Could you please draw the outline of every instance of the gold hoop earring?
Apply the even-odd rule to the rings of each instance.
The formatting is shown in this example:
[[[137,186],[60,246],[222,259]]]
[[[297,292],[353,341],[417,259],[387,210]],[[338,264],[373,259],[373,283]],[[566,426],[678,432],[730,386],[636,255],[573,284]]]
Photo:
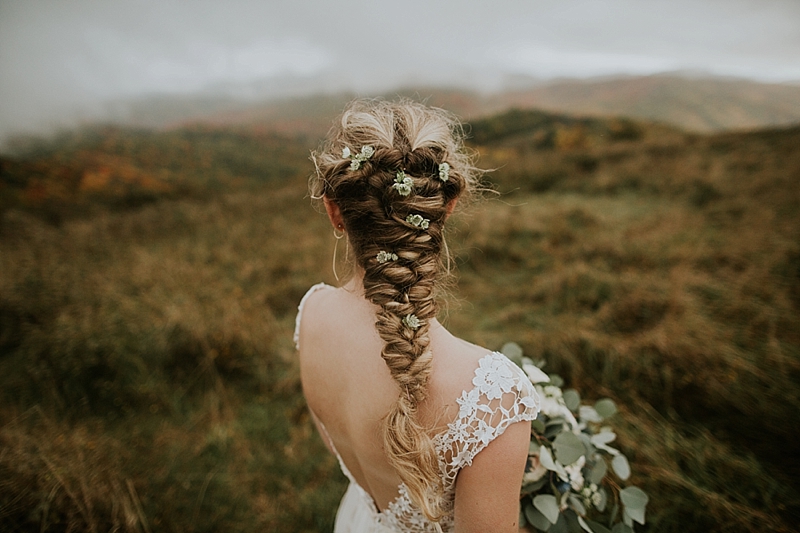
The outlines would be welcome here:
[[[337,228],[334,228],[333,233],[336,240],[333,254],[332,267],[333,273],[336,280],[341,281],[336,270],[336,260],[338,245],[339,241],[346,235],[340,223],[338,227],[341,233],[337,233]]]
[[[450,276],[451,270],[451,260],[447,243],[444,233],[442,236],[442,240],[444,248],[444,251],[446,259],[446,274]]]

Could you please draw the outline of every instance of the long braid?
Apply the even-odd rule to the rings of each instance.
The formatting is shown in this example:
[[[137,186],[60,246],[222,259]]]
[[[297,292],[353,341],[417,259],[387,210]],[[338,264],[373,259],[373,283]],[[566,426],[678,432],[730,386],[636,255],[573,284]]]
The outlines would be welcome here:
[[[318,173],[311,183],[312,197],[324,196],[339,205],[356,259],[364,274],[365,297],[377,306],[376,329],[384,343],[381,355],[399,389],[398,397],[384,421],[383,432],[385,450],[390,462],[408,489],[410,497],[430,520],[436,521],[443,515],[441,475],[429,428],[422,425],[418,418],[418,405],[426,399],[433,355],[429,348],[430,321],[437,316],[436,290],[442,275],[443,228],[449,203],[471,190],[474,185],[474,170],[461,148],[457,123],[443,112],[408,102],[393,103],[360,101],[350,105],[322,154],[316,154]],[[343,147],[355,152],[368,145],[375,151],[353,168],[351,159],[341,155]],[[401,170],[411,181],[410,193],[401,195],[393,186]],[[439,179],[439,170],[449,166],[448,180]],[[425,227],[407,218],[415,215],[427,221]],[[395,259],[379,261],[381,253]]]

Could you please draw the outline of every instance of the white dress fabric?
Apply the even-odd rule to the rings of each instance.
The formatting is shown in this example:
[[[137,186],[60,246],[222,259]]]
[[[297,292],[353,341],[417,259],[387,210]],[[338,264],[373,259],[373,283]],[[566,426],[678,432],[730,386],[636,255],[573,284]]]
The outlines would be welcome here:
[[[453,510],[456,477],[461,468],[472,464],[474,457],[514,422],[534,420],[539,413],[540,400],[532,384],[523,371],[501,353],[493,352],[481,358],[475,372],[470,390],[464,390],[458,399],[459,413],[455,420],[449,424],[447,429],[434,437],[434,444],[438,455],[443,484],[446,513],[438,525],[444,533],[453,530]],[[357,483],[336,451],[328,435],[323,436],[336,454],[342,471],[350,482],[337,512],[334,533],[432,533],[438,531],[437,525],[427,520],[419,509],[409,498],[406,485],[401,483],[398,488],[398,495],[383,511],[377,509],[371,496]],[[299,328],[303,306],[311,294],[317,290],[329,286],[321,283],[312,287],[303,298],[298,308],[294,340],[299,350]],[[324,427],[320,421],[322,432],[327,434]]]

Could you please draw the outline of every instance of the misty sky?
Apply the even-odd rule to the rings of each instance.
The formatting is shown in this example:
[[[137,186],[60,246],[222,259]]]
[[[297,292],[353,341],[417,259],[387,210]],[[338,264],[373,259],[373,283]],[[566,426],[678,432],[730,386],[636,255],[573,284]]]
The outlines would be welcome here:
[[[499,88],[504,76],[517,74],[541,78],[653,73],[680,69],[772,81],[800,81],[800,0],[494,0],[490,2],[417,0],[373,1],[232,0],[220,1],[182,0],[0,0],[0,134],[58,123],[81,114],[97,114],[103,102],[151,93],[183,93],[287,77],[309,80],[309,89],[374,91],[415,84],[464,85],[485,89]]]

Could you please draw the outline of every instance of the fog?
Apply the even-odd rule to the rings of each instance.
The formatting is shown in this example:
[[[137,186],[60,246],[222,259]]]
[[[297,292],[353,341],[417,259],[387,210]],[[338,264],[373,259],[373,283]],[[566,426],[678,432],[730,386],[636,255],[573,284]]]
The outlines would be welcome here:
[[[32,1],[0,0],[0,136],[104,117],[109,103],[150,94],[212,92],[258,98],[284,91],[380,91],[403,85],[446,85],[496,91],[514,80],[657,73],[678,70],[775,82],[800,81],[800,2],[768,0],[673,0],[669,1],[613,0],[497,0],[490,2],[423,1],[246,1],[108,0]]]

